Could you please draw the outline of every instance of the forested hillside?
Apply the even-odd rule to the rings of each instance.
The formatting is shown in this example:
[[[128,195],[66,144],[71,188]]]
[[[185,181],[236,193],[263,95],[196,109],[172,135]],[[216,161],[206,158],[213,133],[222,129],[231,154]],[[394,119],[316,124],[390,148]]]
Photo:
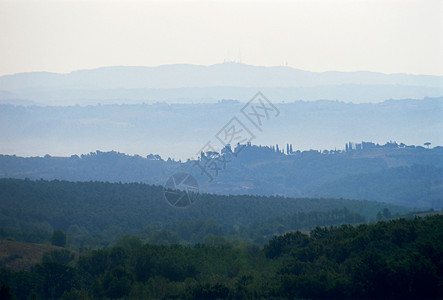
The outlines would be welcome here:
[[[170,176],[178,172],[186,172],[192,174],[197,180],[201,191],[220,194],[251,194],[268,196],[277,195],[292,197],[312,197],[341,198],[378,201],[407,206],[412,208],[439,209],[443,208],[443,147],[436,147],[428,149],[420,146],[409,146],[392,142],[381,145],[364,142],[360,144],[346,143],[346,150],[315,151],[297,151],[292,144],[268,146],[245,145],[236,157],[226,152],[222,155],[226,163],[218,163],[217,177],[209,168],[213,181],[195,165],[195,161],[180,162],[170,159],[164,160],[159,155],[131,156],[116,152],[103,152],[99,151],[85,155],[66,157],[23,157],[0,155],[0,177],[79,181],[141,182],[159,185],[164,185]]]
[[[236,195],[226,196],[202,193],[191,207],[179,209],[172,207],[165,201],[162,187],[136,183],[79,182],[7,179],[0,179],[0,238],[14,237],[19,240],[34,242],[43,242],[48,240],[54,229],[64,230],[68,235],[68,245],[77,249],[84,246],[94,247],[114,241],[118,236],[126,234],[137,234],[144,239],[153,243],[193,243],[203,241],[205,237],[211,234],[258,243],[264,243],[275,234],[298,229],[307,230],[319,225],[336,225],[344,223],[359,223],[376,218],[377,213],[386,208],[394,215],[407,213],[407,208],[378,202],[337,199],[288,198],[277,196],[270,197],[246,195]]]
[[[432,166],[414,165],[409,167],[405,166],[383,170],[378,172],[360,174],[356,176],[349,175],[340,179],[324,184],[311,193],[312,196],[323,197],[321,196],[336,197],[342,197],[352,199],[382,199],[389,203],[394,203],[407,206],[443,208],[443,192],[442,188],[443,168],[437,168]]]
[[[53,254],[28,272],[13,272],[7,269],[0,269],[0,292],[4,300],[13,297],[20,299],[38,298],[45,299],[251,299],[282,299],[440,299],[443,294],[443,216],[437,215],[432,217],[383,221],[373,225],[326,227],[317,227],[308,234],[297,231],[274,237],[262,250],[250,245],[214,237],[193,246],[143,244],[137,237],[126,237],[109,247],[93,250],[84,250],[78,259],[60,259],[67,256]]]

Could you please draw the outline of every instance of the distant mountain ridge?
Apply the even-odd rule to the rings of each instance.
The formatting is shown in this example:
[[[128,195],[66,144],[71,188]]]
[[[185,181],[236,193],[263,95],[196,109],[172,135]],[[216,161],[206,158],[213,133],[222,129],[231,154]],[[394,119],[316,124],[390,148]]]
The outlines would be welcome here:
[[[404,74],[386,74],[362,71],[358,72],[313,72],[282,66],[272,67],[254,66],[237,63],[224,63],[207,66],[175,64],[154,67],[132,66],[115,66],[75,71],[65,74],[42,72],[19,73],[0,77],[0,104],[28,105],[68,105],[129,104],[164,102],[171,103],[212,103],[225,99],[233,99],[246,102],[259,90],[275,101],[317,100],[321,99],[346,101],[356,103],[369,102],[373,103],[391,99],[438,97],[443,96],[443,76],[414,75]]]
[[[239,63],[225,63],[206,66],[183,64],[162,65],[155,67],[133,66],[114,66],[85,70],[80,70],[65,74],[45,72],[32,72],[0,76],[0,90],[9,90],[37,88],[82,89],[137,88],[172,88],[195,87],[274,87],[334,85],[349,84],[369,84],[400,85],[438,87],[443,87],[443,76],[400,74],[385,74],[367,71],[347,72],[332,71],[322,72],[312,72],[284,66],[269,67],[248,65]]]

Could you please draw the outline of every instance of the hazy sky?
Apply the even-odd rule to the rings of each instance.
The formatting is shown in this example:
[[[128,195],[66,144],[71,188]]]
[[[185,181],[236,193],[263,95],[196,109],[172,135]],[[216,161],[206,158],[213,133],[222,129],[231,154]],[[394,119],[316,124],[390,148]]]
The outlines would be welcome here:
[[[443,75],[443,0],[323,1],[102,1],[86,1],[46,0],[32,1],[0,0],[0,75],[28,71],[69,72],[73,70],[113,65],[138,65],[153,66],[165,64],[184,63],[208,65],[225,61],[236,61],[256,65],[288,65],[297,68],[315,71],[339,70],[344,71],[367,70],[388,73],[409,73]]]

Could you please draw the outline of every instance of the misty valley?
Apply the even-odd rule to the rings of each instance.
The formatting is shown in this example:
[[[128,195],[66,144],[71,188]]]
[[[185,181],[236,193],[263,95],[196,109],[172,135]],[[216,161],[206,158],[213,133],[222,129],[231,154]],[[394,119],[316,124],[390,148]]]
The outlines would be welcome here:
[[[156,66],[110,66],[72,71],[68,73],[30,72],[0,75],[0,299],[413,299],[443,299],[443,76],[361,71],[355,72],[312,72],[287,66],[256,66],[229,61],[210,65],[172,64]],[[414,48],[411,44],[430,50],[427,42],[409,42],[395,56]],[[266,11],[256,15],[264,22],[273,16]],[[161,51],[186,48],[190,43],[180,43],[180,47],[162,47]],[[239,17],[219,18],[227,27]],[[390,49],[390,45],[369,48],[365,41],[365,50]],[[114,44],[95,58],[104,57],[115,48]],[[180,1],[166,2],[167,7],[182,5]],[[164,20],[161,14],[145,21]],[[34,27],[48,19],[40,16]],[[420,55],[418,66],[429,56]],[[109,5],[121,5],[120,1],[108,1]],[[76,61],[74,54],[63,62]],[[346,46],[346,55],[356,52]],[[218,5],[220,1],[211,1],[208,5]],[[142,6],[143,1],[128,1]]]

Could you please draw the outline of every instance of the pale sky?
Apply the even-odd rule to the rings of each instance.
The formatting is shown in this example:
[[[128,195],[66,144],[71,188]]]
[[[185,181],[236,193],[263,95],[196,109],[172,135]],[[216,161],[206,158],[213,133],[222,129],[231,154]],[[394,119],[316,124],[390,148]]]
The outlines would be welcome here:
[[[0,0],[0,75],[32,71],[45,71],[65,73],[75,70],[115,65],[132,65],[151,66],[180,63],[207,65],[229,61],[240,61],[247,64],[269,66],[284,65],[312,71],[351,71],[364,70],[388,73],[402,73],[443,75],[443,0],[394,0],[280,1],[93,1],[42,0],[34,1]]]

